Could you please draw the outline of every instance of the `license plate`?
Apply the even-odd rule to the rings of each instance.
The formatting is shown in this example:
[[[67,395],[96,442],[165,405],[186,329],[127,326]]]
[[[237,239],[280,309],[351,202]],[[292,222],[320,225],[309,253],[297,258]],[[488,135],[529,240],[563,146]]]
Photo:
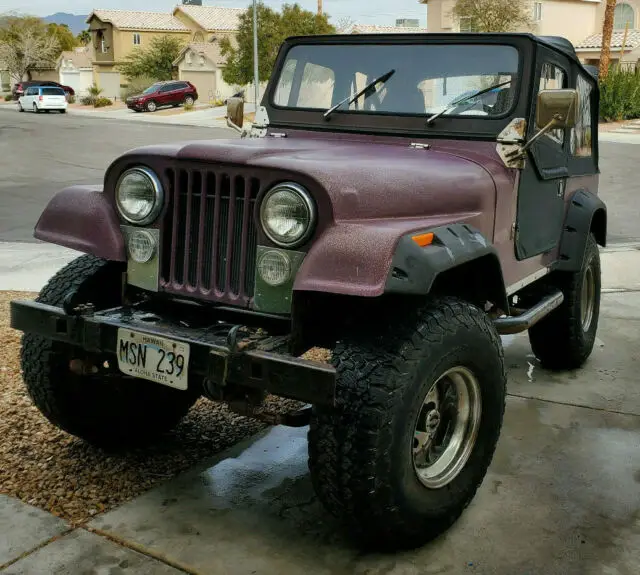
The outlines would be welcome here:
[[[118,333],[118,361],[119,369],[124,373],[131,376],[155,382],[181,390],[188,390],[188,368],[190,352],[190,346],[187,344],[156,336],[119,328]]]

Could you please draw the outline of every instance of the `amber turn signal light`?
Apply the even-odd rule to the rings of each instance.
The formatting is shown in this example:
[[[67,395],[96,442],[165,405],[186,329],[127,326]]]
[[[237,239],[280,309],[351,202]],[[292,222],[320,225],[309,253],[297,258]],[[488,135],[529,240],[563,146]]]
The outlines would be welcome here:
[[[418,235],[412,237],[412,240],[416,243],[421,247],[425,247],[431,245],[434,239],[434,233],[428,233],[424,234]]]

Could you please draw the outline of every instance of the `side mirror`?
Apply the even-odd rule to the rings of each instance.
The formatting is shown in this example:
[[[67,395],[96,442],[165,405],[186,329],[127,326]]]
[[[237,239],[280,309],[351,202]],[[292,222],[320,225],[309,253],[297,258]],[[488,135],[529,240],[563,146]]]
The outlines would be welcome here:
[[[551,124],[551,128],[556,129],[573,128],[576,124],[579,105],[579,96],[577,90],[571,89],[557,89],[539,91],[536,112],[536,125],[538,129],[543,129]]]
[[[244,123],[244,99],[240,97],[232,97],[227,100],[227,125],[242,132],[242,127]]]

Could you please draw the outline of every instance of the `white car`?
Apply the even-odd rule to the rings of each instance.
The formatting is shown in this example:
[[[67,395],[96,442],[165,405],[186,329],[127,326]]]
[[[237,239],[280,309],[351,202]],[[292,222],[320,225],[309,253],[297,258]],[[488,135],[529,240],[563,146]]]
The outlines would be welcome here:
[[[26,89],[24,95],[18,99],[18,109],[20,112],[31,111],[38,113],[42,111],[48,112],[54,110],[65,113],[68,105],[65,92],[62,88],[47,86],[33,86]]]

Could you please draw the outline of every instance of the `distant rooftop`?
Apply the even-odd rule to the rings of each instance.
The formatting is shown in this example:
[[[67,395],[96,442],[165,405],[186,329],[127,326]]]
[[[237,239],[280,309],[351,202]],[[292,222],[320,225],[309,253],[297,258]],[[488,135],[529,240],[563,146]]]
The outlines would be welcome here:
[[[208,6],[186,5],[180,5],[175,8],[173,12],[174,16],[178,9],[188,16],[204,29],[208,31],[213,31],[218,30],[223,31],[227,30],[232,31],[239,29],[239,17],[246,9],[227,8]]]
[[[402,34],[403,33],[427,33],[427,28],[400,26],[364,25],[356,24],[348,31],[353,34],[373,34],[377,33],[381,34],[396,33]]]
[[[585,49],[600,49],[602,45],[602,34],[595,34],[588,37],[577,45],[575,46],[576,50]],[[631,49],[640,47],[640,30],[629,30],[626,41],[626,48]],[[612,35],[611,48],[621,49],[624,41],[624,31],[614,31]]]

